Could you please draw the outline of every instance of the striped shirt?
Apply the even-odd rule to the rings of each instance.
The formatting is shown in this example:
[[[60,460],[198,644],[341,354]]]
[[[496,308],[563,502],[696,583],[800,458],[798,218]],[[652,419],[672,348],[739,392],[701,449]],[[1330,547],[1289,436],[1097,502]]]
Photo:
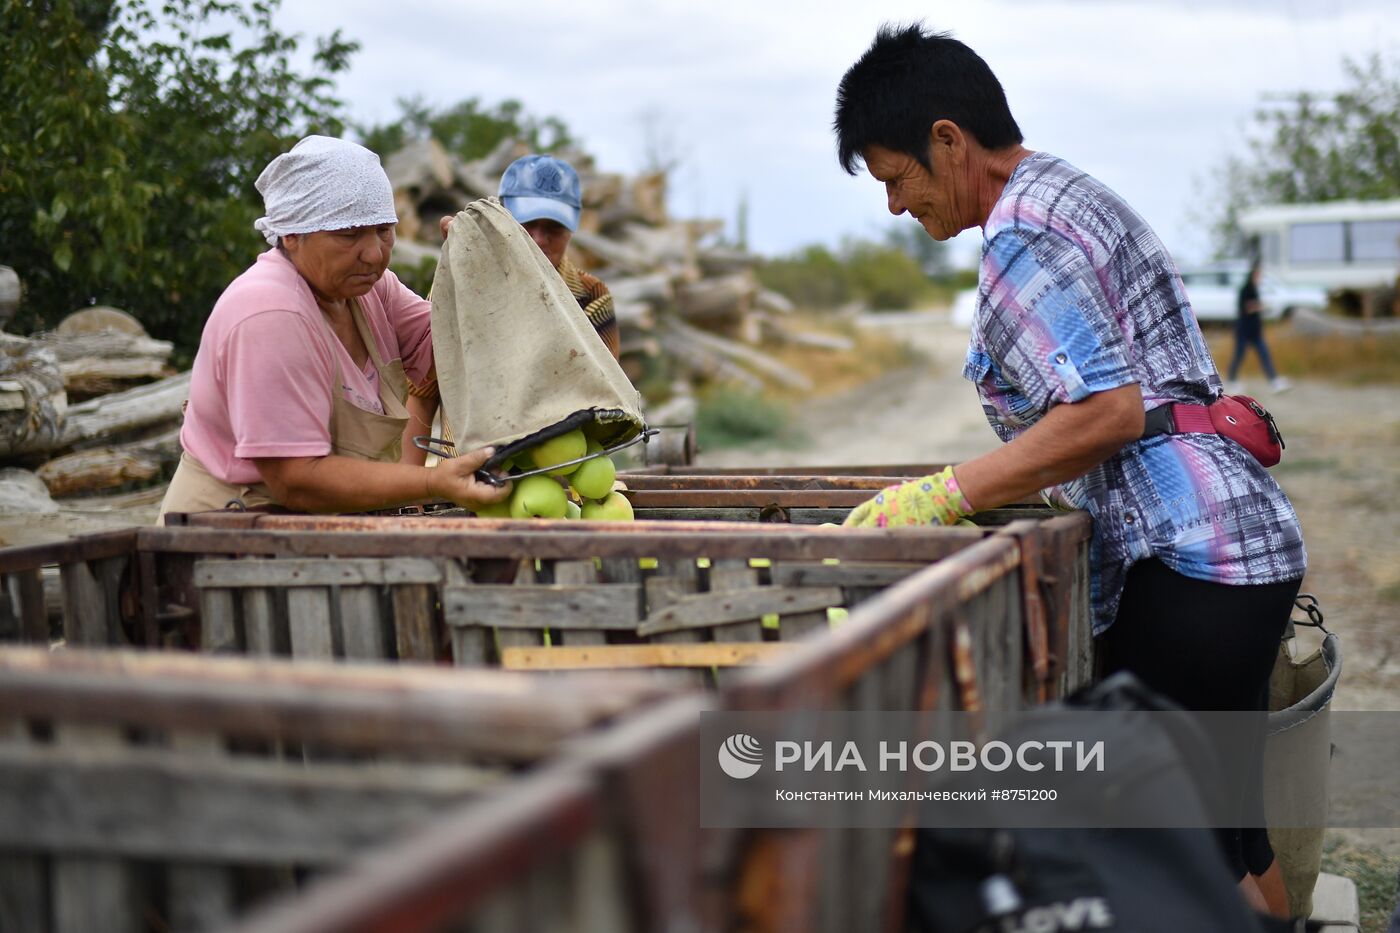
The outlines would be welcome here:
[[[1055,404],[1079,402],[1093,393],[1138,383],[1146,410],[1175,402],[1205,404],[1222,393],[1220,380],[1169,253],[1141,217],[1108,187],[1056,157],[1036,152],[1019,163],[986,221],[973,332],[963,376],[976,384],[988,421],[1003,441],[1010,441],[1037,422]],[[1233,441],[1212,434],[1178,434],[1137,440],[1082,477],[1046,492],[1055,503],[1088,510],[1093,517],[1091,595],[1096,635],[1113,623],[1127,572],[1136,561],[1154,557],[1185,577],[1236,585],[1275,583],[1303,577],[1306,555],[1297,518],[1286,496],[1261,465]]]

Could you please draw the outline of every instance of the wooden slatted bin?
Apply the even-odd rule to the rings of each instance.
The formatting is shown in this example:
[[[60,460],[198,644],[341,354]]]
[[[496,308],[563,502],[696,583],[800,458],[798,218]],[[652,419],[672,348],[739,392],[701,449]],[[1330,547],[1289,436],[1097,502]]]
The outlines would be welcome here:
[[[0,930],[45,933],[212,930],[252,907],[336,868],[370,849],[434,823],[469,800],[489,808],[495,796],[568,740],[656,697],[655,686],[628,678],[587,676],[549,681],[488,671],[468,672],[415,667],[368,667],[209,657],[183,653],[8,647],[0,649]],[[599,848],[585,833],[575,855],[598,861]]]
[[[1024,599],[1028,561],[1039,561],[1036,571],[1063,569],[1043,562],[1023,528],[989,535],[877,593],[853,611],[846,623],[725,680],[714,693],[682,695],[614,723],[572,747],[555,763],[554,786],[517,787],[508,807],[491,810],[469,804],[425,833],[372,855],[346,873],[246,920],[237,933],[325,933],[351,931],[521,930],[646,931],[900,929],[912,835],[909,829],[811,830],[702,830],[698,799],[701,767],[713,766],[713,750],[699,748],[699,714],[705,709],[801,711],[819,710],[924,711],[928,735],[948,739],[952,711],[977,712],[989,727],[1010,710],[1037,701],[1036,687],[1078,686],[1073,679],[1027,676],[1038,664],[1039,624],[1056,611],[1044,602]],[[625,870],[594,883],[588,913],[561,919],[551,893],[569,852],[583,851],[595,822],[613,827]],[[1088,533],[1084,515],[1058,519],[1067,538]]]
[[[470,801],[418,837],[376,853],[346,874],[246,921],[245,930],[558,930],[865,929],[898,922],[908,837],[897,830],[701,831],[698,813],[698,711],[708,705],[724,709],[924,710],[936,735],[942,714],[958,709],[980,711],[987,722],[1084,681],[1090,668],[1085,561],[1090,522],[1083,513],[1013,523],[1002,528],[859,532],[781,525],[670,521],[625,525],[208,514],[180,528],[146,529],[0,554],[10,593],[8,631],[46,642],[50,602],[37,575],[57,566],[62,612],[58,633],[72,642],[200,647],[208,650],[318,657],[435,661],[547,670],[546,683],[573,667],[638,668],[670,687],[710,686],[707,692],[684,691],[593,733],[480,806]]]

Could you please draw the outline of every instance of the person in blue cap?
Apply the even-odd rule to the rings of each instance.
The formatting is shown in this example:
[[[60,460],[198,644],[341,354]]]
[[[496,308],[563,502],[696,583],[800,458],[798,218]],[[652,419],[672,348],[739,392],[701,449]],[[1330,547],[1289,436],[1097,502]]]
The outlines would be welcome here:
[[[578,226],[581,212],[581,187],[577,173],[568,162],[549,155],[533,154],[519,158],[507,167],[499,185],[499,197],[504,207],[522,224],[549,261],[559,272],[602,340],[616,359],[619,355],[619,339],[613,299],[606,286],[596,277],[577,268],[567,257],[567,248]]]

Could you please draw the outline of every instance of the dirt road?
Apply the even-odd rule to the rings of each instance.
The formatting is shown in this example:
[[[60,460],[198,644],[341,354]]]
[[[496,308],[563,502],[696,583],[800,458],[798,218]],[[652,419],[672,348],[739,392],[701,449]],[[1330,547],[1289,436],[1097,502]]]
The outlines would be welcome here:
[[[1400,709],[1400,530],[1400,387],[1345,387],[1318,381],[1300,381],[1290,392],[1275,395],[1261,382],[1245,385],[1274,412],[1288,443],[1283,462],[1272,471],[1296,505],[1304,530],[1311,564],[1303,589],[1316,595],[1324,608],[1328,627],[1341,635],[1345,672],[1335,702],[1338,709]],[[974,391],[960,376],[967,340],[966,330],[948,324],[942,313],[883,315],[866,325],[908,341],[927,358],[917,365],[888,374],[858,389],[806,402],[794,411],[797,430],[808,439],[803,445],[779,449],[702,452],[700,462],[714,466],[871,464],[901,462],[956,462],[993,448],[998,443],[984,419]]]

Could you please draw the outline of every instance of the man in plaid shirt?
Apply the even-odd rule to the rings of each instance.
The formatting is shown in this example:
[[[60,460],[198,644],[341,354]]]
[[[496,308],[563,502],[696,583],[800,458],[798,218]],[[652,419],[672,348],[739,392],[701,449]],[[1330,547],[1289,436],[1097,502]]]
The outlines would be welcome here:
[[[1109,188],[1059,158],[1025,148],[999,82],[983,60],[962,42],[917,26],[884,29],[840,83],[835,124],[841,165],[853,175],[860,163],[884,186],[891,214],[909,213],[934,239],[945,240],[976,225],[985,233],[977,305],[964,375],[975,384],[988,419],[1005,444],[991,453],[882,492],[852,512],[847,525],[873,527],[945,523],[1043,491],[1057,503],[1088,510],[1094,518],[1091,591],[1098,650],[1107,671],[1128,670],[1190,710],[1266,710],[1268,678],[1307,563],[1301,532],[1290,502],[1260,464],[1236,442],[1213,433],[1145,433],[1146,412],[1168,405],[1209,405],[1222,388],[1172,259],[1143,219]],[[1285,912],[1286,896],[1263,829],[1220,830],[1226,861],[1252,904]],[[1255,772],[1231,789],[1239,805],[1255,814],[1262,775]]]

